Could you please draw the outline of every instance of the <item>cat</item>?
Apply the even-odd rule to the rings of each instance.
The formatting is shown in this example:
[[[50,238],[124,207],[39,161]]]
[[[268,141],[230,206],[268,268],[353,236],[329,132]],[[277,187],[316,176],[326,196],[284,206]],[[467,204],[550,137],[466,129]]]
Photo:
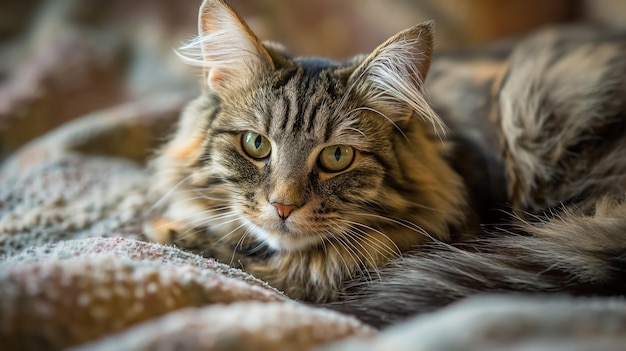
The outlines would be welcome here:
[[[452,240],[454,234],[466,226],[467,203],[462,179],[443,158],[446,149],[443,124],[424,99],[420,91],[429,66],[432,47],[432,23],[422,24],[400,33],[383,44],[370,55],[342,62],[313,58],[292,58],[278,45],[261,43],[229,6],[220,1],[204,1],[200,11],[200,35],[189,47],[199,48],[198,57],[185,57],[204,68],[205,93],[186,108],[174,136],[154,161],[154,188],[159,195],[171,189],[164,199],[167,205],[162,218],[155,221],[148,235],[153,240],[197,247],[202,254],[239,266],[294,298],[318,302],[336,299],[344,281],[358,273],[375,274],[376,269],[410,249],[429,240]]]
[[[420,312],[429,311],[476,292],[495,291],[591,294],[623,294],[626,290],[626,204],[623,200],[626,186],[626,123],[625,36],[576,27],[543,31],[521,40],[471,55],[440,55],[431,62],[433,51],[433,22],[422,23],[396,34],[370,53],[341,62],[320,58],[292,57],[280,44],[260,42],[243,20],[222,0],[204,0],[199,11],[199,36],[178,52],[185,61],[203,67],[203,93],[186,107],[173,135],[152,160],[151,196],[156,200],[145,230],[148,240],[174,244],[240,268],[264,280],[291,297],[351,313],[378,328]]]

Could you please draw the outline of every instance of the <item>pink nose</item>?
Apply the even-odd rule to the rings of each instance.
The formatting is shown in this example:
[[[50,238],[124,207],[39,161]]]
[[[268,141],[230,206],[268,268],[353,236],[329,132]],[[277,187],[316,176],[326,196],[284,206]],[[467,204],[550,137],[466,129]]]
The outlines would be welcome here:
[[[281,219],[286,219],[290,214],[293,210],[297,209],[297,207],[293,205],[286,205],[276,202],[272,202],[271,204],[275,207],[277,208],[278,214]]]

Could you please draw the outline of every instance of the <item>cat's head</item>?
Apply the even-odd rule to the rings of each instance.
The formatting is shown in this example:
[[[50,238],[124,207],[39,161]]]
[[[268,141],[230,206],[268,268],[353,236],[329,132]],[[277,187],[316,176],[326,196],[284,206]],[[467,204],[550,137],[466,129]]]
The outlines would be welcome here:
[[[423,97],[423,84],[429,68],[433,43],[432,23],[421,24],[398,33],[368,55],[359,56],[345,62],[314,58],[293,58],[277,45],[261,43],[236,13],[221,0],[205,0],[200,10],[199,36],[180,52],[184,59],[203,68],[204,94],[184,113],[175,137],[164,149],[159,165],[176,168],[178,176],[170,181],[172,187],[186,181],[185,189],[196,202],[196,210],[211,213],[222,211],[225,221],[241,221],[241,227],[226,226],[229,230],[241,230],[279,250],[303,250],[330,238],[347,241],[374,235],[388,238],[403,249],[422,242],[428,236],[446,240],[449,227],[462,223],[462,208],[465,203],[461,181],[444,160],[444,127]],[[208,225],[212,231],[221,231],[215,224]]]

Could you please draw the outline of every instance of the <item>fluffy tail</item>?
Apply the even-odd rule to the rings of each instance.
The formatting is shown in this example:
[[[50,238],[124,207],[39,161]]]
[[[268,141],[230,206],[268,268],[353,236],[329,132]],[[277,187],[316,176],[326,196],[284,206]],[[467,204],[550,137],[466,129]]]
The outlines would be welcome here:
[[[407,255],[380,270],[377,279],[373,281],[357,280],[349,283],[344,298],[327,306],[351,314],[372,325],[381,327],[413,315],[434,310],[464,297],[484,292],[551,293],[565,293],[575,295],[626,295],[626,204],[601,201],[595,206],[595,212],[587,215],[566,210],[548,220],[538,220],[534,223],[524,222],[514,231],[452,246],[441,243],[435,243]]]

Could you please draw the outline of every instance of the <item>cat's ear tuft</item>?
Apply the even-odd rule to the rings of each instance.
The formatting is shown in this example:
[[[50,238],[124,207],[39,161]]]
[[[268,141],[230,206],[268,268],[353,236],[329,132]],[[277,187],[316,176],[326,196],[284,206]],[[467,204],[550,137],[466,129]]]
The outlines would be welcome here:
[[[394,120],[409,117],[415,112],[439,127],[443,128],[439,119],[428,105],[422,94],[423,84],[429,71],[433,48],[433,31],[434,21],[429,21],[405,30],[392,37],[382,44],[363,60],[351,75],[348,81],[358,95],[368,103],[372,104],[378,110],[397,111]]]
[[[188,44],[180,48],[178,54],[189,63],[203,67],[207,85],[210,90],[218,94],[224,91],[244,86],[253,80],[258,73],[273,67],[271,57],[258,39],[239,15],[227,4],[221,0],[204,0],[199,11],[199,36]]]
[[[434,22],[432,20],[407,29],[398,33],[376,48],[370,55],[366,57],[362,63],[355,71],[353,76],[364,74],[381,74],[381,79],[385,79],[385,74],[389,74],[388,70],[395,70],[399,73],[410,73],[407,77],[412,79],[417,84],[422,84],[426,77],[429,69],[433,50],[433,32]]]

